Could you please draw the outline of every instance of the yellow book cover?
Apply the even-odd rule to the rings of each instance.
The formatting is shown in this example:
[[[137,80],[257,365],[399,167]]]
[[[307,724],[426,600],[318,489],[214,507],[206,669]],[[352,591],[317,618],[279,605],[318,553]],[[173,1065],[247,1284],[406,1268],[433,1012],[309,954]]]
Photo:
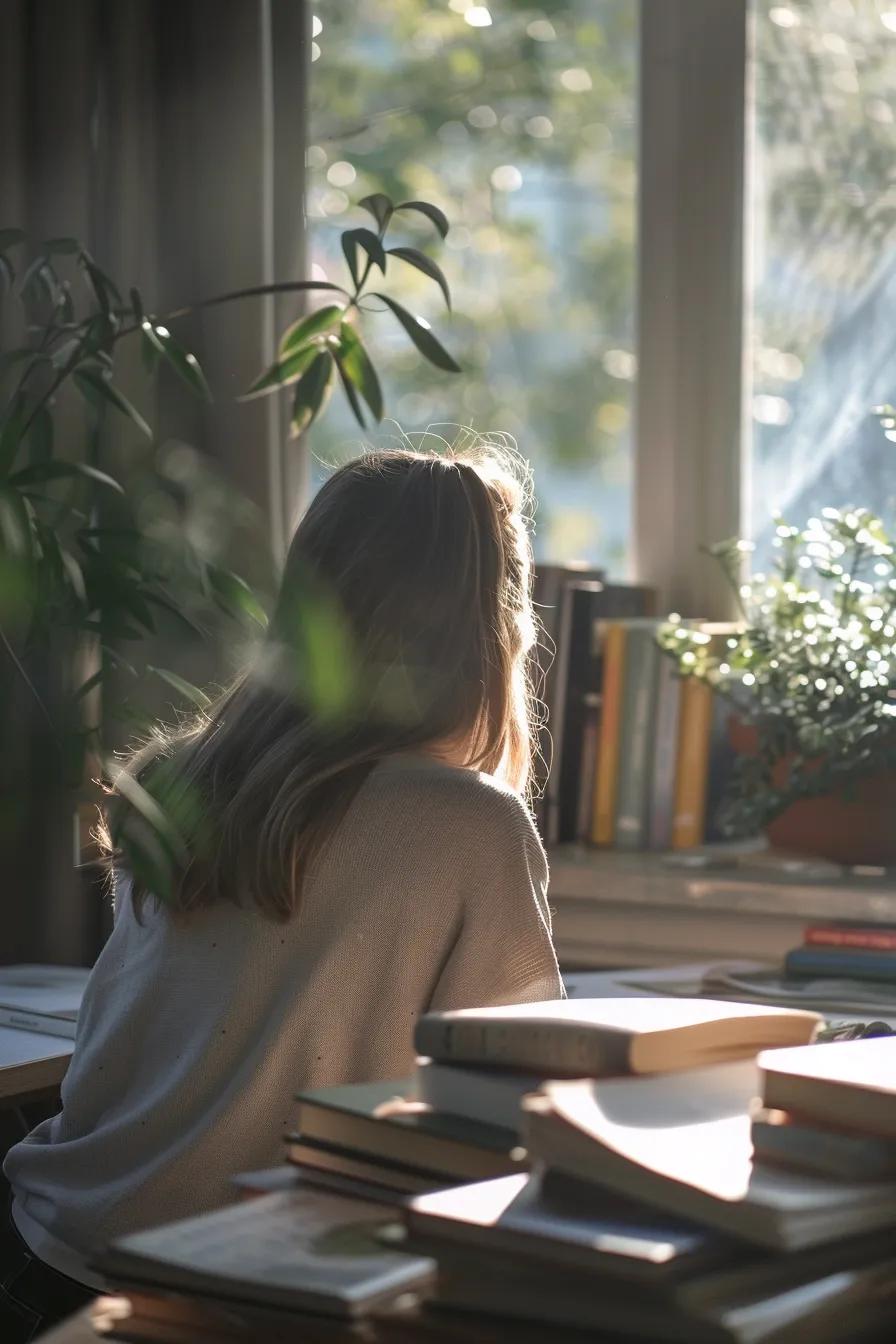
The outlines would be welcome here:
[[[672,848],[676,850],[688,849],[700,845],[704,835],[709,753],[713,708],[713,690],[706,682],[693,678],[687,678],[682,682],[678,750],[675,780],[674,809],[672,827]]]
[[[591,836],[592,842],[602,846],[612,845],[615,838],[616,804],[618,783],[626,633],[626,626],[621,623],[609,623],[604,634],[602,699]]]

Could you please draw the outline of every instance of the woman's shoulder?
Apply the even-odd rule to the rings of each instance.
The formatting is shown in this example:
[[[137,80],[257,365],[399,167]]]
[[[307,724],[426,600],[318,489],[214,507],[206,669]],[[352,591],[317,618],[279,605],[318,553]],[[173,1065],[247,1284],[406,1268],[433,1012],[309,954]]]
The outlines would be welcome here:
[[[370,804],[413,814],[422,824],[429,817],[456,832],[457,826],[464,826],[475,835],[483,832],[516,834],[520,838],[538,838],[529,809],[518,793],[496,777],[480,771],[452,766],[421,755],[404,754],[383,759],[369,777],[365,793]]]

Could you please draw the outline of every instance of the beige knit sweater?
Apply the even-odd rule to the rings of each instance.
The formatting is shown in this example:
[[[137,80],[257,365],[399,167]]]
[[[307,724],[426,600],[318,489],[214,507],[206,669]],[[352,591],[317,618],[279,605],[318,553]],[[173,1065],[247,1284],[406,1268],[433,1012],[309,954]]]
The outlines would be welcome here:
[[[253,908],[214,905],[179,925],[148,903],[141,926],[133,915],[125,881],[118,896],[115,927],[90,978],[79,1021],[75,1052],[63,1089],[63,1111],[10,1151],[4,1168],[16,1195],[13,1210],[18,1228],[37,1256],[87,1283],[94,1282],[84,1263],[113,1236],[211,1208],[233,1198],[230,1175],[282,1161],[282,1134],[292,1121],[292,1097],[299,1088],[407,1076],[413,1068],[412,1030],[423,1010],[558,998],[563,992],[551,939],[545,855],[527,809],[518,796],[488,776],[409,755],[387,759],[371,773],[305,886],[300,910],[288,924],[274,923]]]

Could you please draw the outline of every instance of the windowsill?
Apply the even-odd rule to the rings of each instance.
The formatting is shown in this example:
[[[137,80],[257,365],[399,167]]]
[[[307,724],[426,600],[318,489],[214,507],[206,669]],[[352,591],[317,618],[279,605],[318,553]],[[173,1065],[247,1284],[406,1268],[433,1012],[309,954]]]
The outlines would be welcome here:
[[[659,965],[715,959],[778,959],[801,940],[806,923],[849,916],[861,920],[896,921],[896,885],[863,878],[808,880],[736,869],[688,870],[670,868],[657,855],[605,853],[565,846],[551,853],[550,903],[554,914],[554,933],[559,957],[565,966],[585,968]]]

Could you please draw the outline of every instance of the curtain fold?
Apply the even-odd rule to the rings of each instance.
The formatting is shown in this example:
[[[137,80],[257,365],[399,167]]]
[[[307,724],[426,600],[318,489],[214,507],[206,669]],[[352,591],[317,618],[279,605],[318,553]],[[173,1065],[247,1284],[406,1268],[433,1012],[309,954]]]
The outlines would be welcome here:
[[[303,181],[308,12],[300,0],[6,0],[0,56],[0,226],[20,225],[32,239],[74,234],[121,285],[138,287],[152,311],[163,312],[215,293],[304,274]],[[0,721],[0,861],[4,868],[0,961],[84,961],[96,954],[101,922],[94,891],[85,897],[73,868],[73,823],[43,726],[27,692],[10,673],[0,646],[0,690],[7,698]],[[120,352],[119,381],[137,387],[142,407],[158,427],[160,439],[174,434],[210,454],[233,484],[267,513],[274,550],[279,551],[301,473],[286,468],[284,411],[273,401],[238,403],[235,398],[262,368],[277,331],[299,306],[254,300],[230,311],[215,310],[189,320],[182,335],[201,360],[215,394],[213,405],[203,405],[173,379],[160,379],[155,406],[147,406],[136,343]],[[63,432],[80,432],[74,419]]]

